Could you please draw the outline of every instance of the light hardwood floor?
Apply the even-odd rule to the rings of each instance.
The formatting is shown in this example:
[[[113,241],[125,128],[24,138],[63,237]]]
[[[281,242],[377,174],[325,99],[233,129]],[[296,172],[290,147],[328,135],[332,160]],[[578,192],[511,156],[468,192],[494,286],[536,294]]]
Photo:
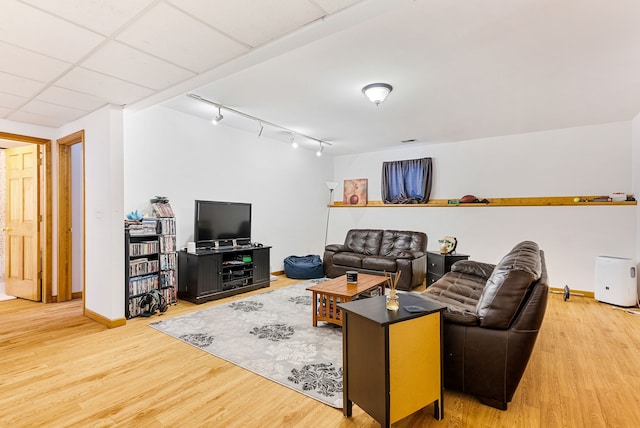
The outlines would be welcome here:
[[[46,305],[19,300],[0,302],[0,427],[70,426],[85,427],[201,427],[375,427],[379,425],[355,405],[352,419],[344,418],[341,412],[149,328],[147,324],[160,318],[130,320],[125,327],[108,329],[82,316],[80,300]],[[430,406],[394,424],[394,428],[435,427],[640,427],[640,319],[589,298],[572,296],[566,303],[559,294],[551,294],[542,330],[524,377],[507,412],[481,405],[475,398],[450,391],[445,392],[445,420],[438,422],[432,418],[433,410]],[[248,296],[244,294],[198,306],[182,301],[161,317],[167,318]],[[297,282],[282,277],[269,288],[254,292],[262,292]]]

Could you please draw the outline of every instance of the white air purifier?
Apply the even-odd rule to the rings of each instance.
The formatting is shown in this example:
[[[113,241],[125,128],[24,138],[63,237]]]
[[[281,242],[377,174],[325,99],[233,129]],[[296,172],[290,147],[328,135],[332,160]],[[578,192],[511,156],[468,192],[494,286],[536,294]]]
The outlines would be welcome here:
[[[595,299],[602,302],[624,307],[636,306],[638,295],[638,287],[636,271],[636,262],[630,259],[606,256],[596,256],[595,277]]]

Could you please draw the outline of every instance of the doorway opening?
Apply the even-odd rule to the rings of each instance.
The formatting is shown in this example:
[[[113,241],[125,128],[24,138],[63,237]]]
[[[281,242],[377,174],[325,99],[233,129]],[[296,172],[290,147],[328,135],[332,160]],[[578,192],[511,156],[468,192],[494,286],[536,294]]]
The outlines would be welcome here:
[[[31,246],[32,250],[27,256],[34,267],[31,279],[35,293],[30,293],[28,298],[46,303],[54,302],[52,279],[52,198],[51,180],[52,174],[52,144],[51,140],[23,135],[0,132],[0,139],[39,145],[38,155],[33,165],[39,172],[36,186],[40,188],[39,199],[36,203],[37,207],[37,213],[34,220],[37,224],[36,244]],[[7,250],[8,245],[16,238],[11,235],[11,230],[4,230],[5,239],[5,271],[7,284],[14,279],[9,277],[12,269],[16,267],[20,268],[22,262],[14,260],[12,265],[12,251]]]
[[[57,140],[58,156],[58,260],[57,268],[58,302],[84,297],[85,284],[84,241],[84,226],[85,222],[84,207],[84,129]]]

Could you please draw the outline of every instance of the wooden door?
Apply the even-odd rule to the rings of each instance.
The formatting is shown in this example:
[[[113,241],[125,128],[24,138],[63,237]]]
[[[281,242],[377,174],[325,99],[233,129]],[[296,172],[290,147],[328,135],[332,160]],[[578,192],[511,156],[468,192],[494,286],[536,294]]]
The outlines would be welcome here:
[[[7,178],[6,193],[6,223],[5,227],[6,239],[6,257],[5,282],[6,294],[37,301],[41,300],[39,225],[39,148],[37,144],[30,145],[6,150],[6,174]]]

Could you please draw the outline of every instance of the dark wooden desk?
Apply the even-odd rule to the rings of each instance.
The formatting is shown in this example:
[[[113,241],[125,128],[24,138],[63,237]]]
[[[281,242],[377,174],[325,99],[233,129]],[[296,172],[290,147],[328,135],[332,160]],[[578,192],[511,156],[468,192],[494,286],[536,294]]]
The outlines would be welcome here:
[[[338,305],[343,311],[343,412],[346,417],[351,416],[353,402],[384,426],[386,427],[434,402],[434,418],[441,420],[444,416],[442,370],[442,313],[444,306],[427,301],[417,296],[399,293],[400,309],[396,312],[387,310],[385,296],[368,298]],[[411,314],[404,308],[409,305],[421,306],[427,310]]]

